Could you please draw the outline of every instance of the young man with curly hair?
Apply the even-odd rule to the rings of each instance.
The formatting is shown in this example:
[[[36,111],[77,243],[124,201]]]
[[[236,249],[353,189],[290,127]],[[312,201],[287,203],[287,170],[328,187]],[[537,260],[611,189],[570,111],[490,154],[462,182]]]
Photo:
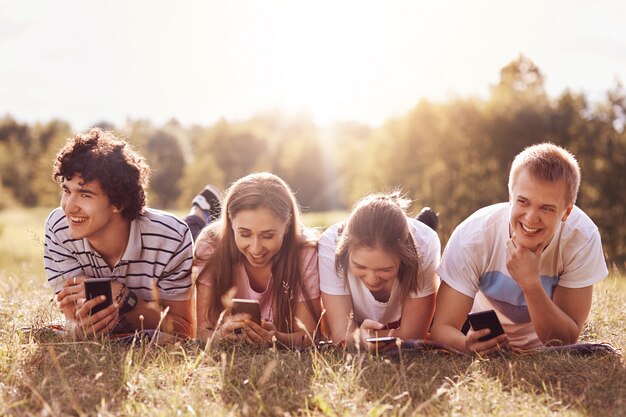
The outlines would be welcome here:
[[[509,202],[497,204],[480,209],[457,227],[447,243],[438,272],[442,281],[436,303],[436,309],[431,335],[434,341],[449,345],[461,351],[487,353],[495,351],[505,345],[523,348],[534,348],[552,344],[567,345],[576,343],[591,309],[593,285],[604,278],[608,273],[598,229],[589,217],[575,204],[580,182],[580,168],[573,155],[561,147],[548,143],[543,143],[526,148],[514,159],[509,175]],[[464,334],[460,329],[469,312],[495,310],[506,333],[484,341],[490,330],[484,329]]]
[[[191,234],[186,224],[168,213],[146,208],[146,190],[150,170],[144,159],[114,133],[95,128],[84,134],[78,134],[68,140],[54,160],[53,178],[62,188],[61,206],[53,211],[46,221],[44,259],[45,273],[74,335],[78,337],[97,336],[114,332],[122,333],[157,328],[166,332],[192,337],[191,274],[193,248]],[[91,309],[104,301],[100,298],[86,299],[84,282],[85,278],[110,278],[113,304],[91,315]]]

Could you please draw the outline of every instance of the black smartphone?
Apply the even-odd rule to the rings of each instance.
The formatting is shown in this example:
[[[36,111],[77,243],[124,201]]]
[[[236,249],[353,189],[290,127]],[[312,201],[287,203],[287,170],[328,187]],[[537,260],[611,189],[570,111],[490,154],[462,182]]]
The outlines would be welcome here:
[[[484,341],[489,340],[498,336],[505,333],[503,328],[494,310],[488,310],[486,311],[472,313],[468,314],[468,319],[473,330],[475,331],[487,328],[491,329],[491,333],[478,339],[480,341]]]
[[[259,325],[261,325],[261,318],[260,305],[258,301],[256,300],[233,298],[232,300],[233,304],[232,305],[231,314],[235,315],[236,314],[245,313],[250,315],[252,320]]]
[[[112,304],[112,297],[111,280],[107,278],[87,278],[84,282],[86,297],[87,301],[92,299],[104,295],[107,299],[95,306],[91,310],[90,314],[94,314],[104,309]]]
[[[396,337],[390,336],[386,336],[382,337],[374,337],[366,338],[366,342],[370,343],[385,344],[395,343],[397,339]]]

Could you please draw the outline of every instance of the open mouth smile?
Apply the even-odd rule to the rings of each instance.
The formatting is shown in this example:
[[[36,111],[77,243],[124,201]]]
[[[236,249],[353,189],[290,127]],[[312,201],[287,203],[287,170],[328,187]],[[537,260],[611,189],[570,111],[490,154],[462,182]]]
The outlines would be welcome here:
[[[266,254],[256,255],[250,254],[250,256],[254,262],[259,263],[261,263],[264,259]]]
[[[526,226],[522,223],[520,222],[521,229],[527,234],[536,234],[540,231],[543,229],[537,228],[530,228]]]
[[[68,217],[72,223],[82,223],[86,221],[88,219],[85,217],[75,216],[69,215]]]

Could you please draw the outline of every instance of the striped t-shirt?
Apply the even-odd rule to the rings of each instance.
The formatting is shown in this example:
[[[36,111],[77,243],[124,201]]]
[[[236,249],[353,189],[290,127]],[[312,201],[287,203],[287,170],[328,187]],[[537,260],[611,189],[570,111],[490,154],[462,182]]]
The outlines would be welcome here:
[[[147,209],[136,219],[131,222],[129,240],[122,256],[113,269],[109,268],[102,256],[93,249],[86,238],[80,239],[72,239],[69,234],[68,221],[62,209],[58,208],[51,213],[46,222],[44,253],[44,266],[48,281],[56,295],[61,291],[66,280],[81,275],[93,278],[109,278],[124,284],[144,300],[154,301],[153,287],[157,290],[159,299],[174,301],[185,301],[190,299],[192,294],[191,274],[193,247],[191,235],[186,224],[174,216],[158,210]]]

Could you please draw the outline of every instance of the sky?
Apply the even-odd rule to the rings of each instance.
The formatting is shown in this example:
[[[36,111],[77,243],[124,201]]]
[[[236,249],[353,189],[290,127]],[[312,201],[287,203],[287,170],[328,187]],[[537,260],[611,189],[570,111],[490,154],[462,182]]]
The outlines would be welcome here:
[[[67,0],[0,0],[0,116],[9,114],[22,123],[46,122],[57,117],[70,122],[74,130],[83,130],[103,120],[119,125],[128,119],[147,119],[159,125],[175,118],[184,125],[196,124],[211,125],[221,118],[241,120],[263,111],[279,110],[287,114],[309,113],[320,126],[351,119],[375,126],[411,110],[422,98],[442,102],[454,97],[489,97],[490,86],[498,82],[500,69],[522,54],[532,59],[545,75],[548,94],[555,98],[567,88],[597,100],[619,80],[626,81],[626,2],[616,1],[477,0],[473,1],[360,1],[237,0],[221,1],[111,0],[103,1]]]

